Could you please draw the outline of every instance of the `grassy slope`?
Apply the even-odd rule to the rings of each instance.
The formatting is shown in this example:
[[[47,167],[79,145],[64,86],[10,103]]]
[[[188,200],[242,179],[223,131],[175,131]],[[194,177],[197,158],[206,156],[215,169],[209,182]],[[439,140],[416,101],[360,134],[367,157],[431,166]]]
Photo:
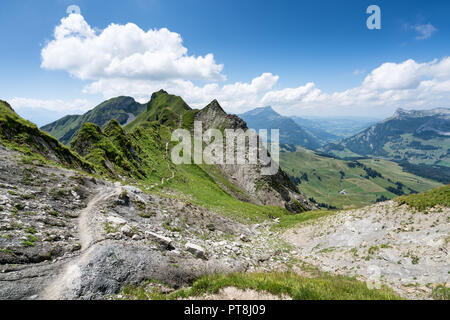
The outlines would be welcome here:
[[[428,209],[439,205],[446,207],[450,207],[450,185],[440,187],[420,194],[414,195],[403,196],[395,199],[398,203],[403,204],[407,204],[412,207],[420,211],[424,211]]]
[[[146,290],[145,287],[128,287],[123,290],[122,294],[128,299],[153,300],[168,300],[193,297],[199,297],[205,294],[214,294],[219,292],[219,290],[228,287],[234,287],[243,290],[250,289],[261,292],[267,292],[282,297],[286,296],[296,300],[395,300],[400,299],[392,290],[386,287],[379,289],[369,289],[365,283],[349,277],[321,274],[311,278],[302,277],[292,272],[274,273],[239,273],[227,275],[222,274],[205,276],[195,281],[191,287],[187,289],[181,289],[169,294],[162,294],[155,290]]]
[[[99,127],[92,124],[85,124],[74,141],[80,141],[82,150],[87,147],[82,142],[91,141],[93,146],[85,158],[95,164],[98,171],[118,179],[118,175],[127,179],[129,183],[137,183],[145,187],[156,186],[151,190],[165,194],[168,189],[173,190],[182,199],[232,217],[244,222],[253,222],[275,217],[291,216],[284,208],[256,205],[238,200],[231,194],[244,194],[244,192],[232,184],[213,166],[182,165],[176,166],[172,164],[165,151],[167,142],[171,148],[174,144],[170,141],[172,128],[181,125],[190,129],[195,111],[190,110],[181,98],[160,93],[149,107],[149,111],[143,113],[133,122],[126,127],[124,133],[115,128],[115,134],[106,135],[105,130],[101,131]],[[137,165],[129,155],[128,148],[123,147],[128,144],[132,145],[137,154],[140,161]],[[171,173],[175,172],[175,178],[170,181]],[[161,178],[165,178],[165,185],[161,185]],[[178,121],[182,113],[182,123]],[[113,167],[113,173],[107,168]],[[173,109],[169,103],[174,103]]]
[[[129,124],[125,127],[127,131],[131,131],[141,125],[146,123],[150,123],[154,121],[172,126],[176,126],[183,121],[186,113],[189,113],[194,111],[188,106],[182,98],[177,96],[168,94],[164,91],[161,91],[154,93],[150,101],[147,105],[147,111],[140,114],[136,119],[136,120]]]
[[[431,165],[441,165],[450,167],[450,160],[448,152],[450,149],[450,138],[438,137],[426,140],[419,139],[411,134],[404,134],[400,136],[399,142],[389,142],[385,144],[383,149],[388,153],[390,158],[397,159],[407,159],[409,163],[417,164],[421,163]],[[414,147],[414,143],[420,147]],[[426,146],[424,148],[420,146]]]
[[[62,165],[66,167],[77,169],[84,169],[88,171],[92,171],[92,166],[53,137],[42,131],[34,124],[18,116],[6,102],[0,100],[0,142],[8,148],[21,152],[30,160],[36,160],[41,163],[50,163],[54,165]],[[48,156],[52,154],[52,159]]]
[[[395,163],[383,160],[361,160],[358,162],[377,171],[384,177],[379,177],[367,179],[365,177],[367,174],[365,170],[359,167],[351,168],[348,165],[350,161],[338,160],[320,156],[310,151],[298,148],[296,153],[282,153],[280,161],[281,166],[290,176],[301,179],[302,183],[297,186],[309,197],[313,197],[318,203],[324,203],[335,206],[339,208],[358,207],[373,203],[382,196],[391,199],[397,195],[385,189],[389,187],[396,188],[395,182],[401,182],[405,187],[401,190],[406,193],[410,193],[411,189],[418,192],[426,191],[441,185],[436,182],[413,175],[402,171],[401,167]],[[347,195],[340,195],[339,192],[344,189],[347,191]],[[306,173],[308,177],[308,182],[301,176]],[[341,179],[341,170],[344,174]]]
[[[65,144],[69,144],[71,140],[84,123],[93,123],[102,127],[113,118],[122,124],[125,124],[129,117],[128,113],[131,113],[137,116],[145,110],[145,106],[133,101],[130,97],[118,97],[105,101],[93,109],[83,115],[70,115],[41,128]]]

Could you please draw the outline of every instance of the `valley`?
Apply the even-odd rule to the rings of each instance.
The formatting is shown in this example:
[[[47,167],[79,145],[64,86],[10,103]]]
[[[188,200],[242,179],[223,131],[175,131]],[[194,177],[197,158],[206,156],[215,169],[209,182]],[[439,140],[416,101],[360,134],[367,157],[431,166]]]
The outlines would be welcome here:
[[[308,198],[313,198],[317,203],[341,209],[350,208],[355,208],[392,199],[403,194],[422,192],[440,186],[439,182],[417,176],[404,171],[397,163],[385,160],[369,159],[346,161],[325,156],[303,148],[298,147],[296,152],[288,151],[282,152],[280,156],[280,165]]]

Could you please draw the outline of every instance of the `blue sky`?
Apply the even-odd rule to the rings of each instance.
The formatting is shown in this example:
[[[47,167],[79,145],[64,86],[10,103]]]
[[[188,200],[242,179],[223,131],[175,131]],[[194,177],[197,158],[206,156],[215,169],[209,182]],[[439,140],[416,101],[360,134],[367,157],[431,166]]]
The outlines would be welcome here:
[[[441,106],[449,107],[450,81],[450,24],[448,20],[450,1],[367,1],[363,0],[273,1],[233,0],[221,1],[185,0],[181,1],[159,0],[132,0],[128,1],[76,0],[3,0],[0,4],[0,34],[2,45],[0,52],[0,98],[8,100],[21,115],[42,124],[68,113],[78,113],[91,108],[103,100],[118,95],[132,95],[140,101],[148,99],[152,91],[161,88],[183,96],[193,107],[201,107],[216,97],[229,112],[238,113],[269,104],[284,115],[361,115],[386,117],[399,107],[421,109]],[[90,44],[82,41],[75,48],[62,38],[56,39],[53,31],[59,26],[66,31],[81,23],[91,27]],[[371,3],[381,7],[382,30],[369,30],[366,26],[366,9]],[[151,37],[158,37],[164,44],[164,37],[177,35],[184,41],[180,44],[173,40],[173,46],[161,50]],[[120,27],[122,37],[103,39],[100,35],[108,30],[111,22]],[[81,10],[80,19],[60,20],[68,17],[66,10],[69,5],[78,5]],[[83,62],[67,59],[75,50],[81,58],[86,52],[91,52]],[[166,27],[171,34],[144,35],[151,29],[158,30]],[[71,40],[85,40],[86,36],[72,30]],[[111,59],[92,66],[94,57],[107,56]],[[135,53],[143,54],[133,65],[127,59]],[[128,44],[126,38],[143,38],[142,43]],[[139,67],[149,61],[146,52],[154,52],[147,68]],[[160,57],[174,53],[175,57],[170,62]],[[103,48],[117,46],[123,50],[111,52]],[[133,23],[137,28],[125,28],[126,23]],[[214,55],[212,60],[198,58],[204,58],[209,54]]]

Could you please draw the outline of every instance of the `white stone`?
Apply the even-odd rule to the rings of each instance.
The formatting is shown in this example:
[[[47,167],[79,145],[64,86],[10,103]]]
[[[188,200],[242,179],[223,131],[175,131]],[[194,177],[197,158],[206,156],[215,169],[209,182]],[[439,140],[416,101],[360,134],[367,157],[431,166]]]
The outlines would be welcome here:
[[[170,238],[163,236],[157,234],[149,231],[146,231],[145,234],[147,237],[162,245],[166,248],[171,249],[169,248],[173,248],[172,241]]]
[[[194,255],[198,258],[205,258],[205,250],[200,246],[195,244],[189,243],[187,243],[186,246],[187,251],[193,254]]]
[[[108,218],[107,216],[107,221],[110,223],[117,225],[122,225],[126,224],[126,220],[123,219],[119,217],[113,216],[109,216]]]

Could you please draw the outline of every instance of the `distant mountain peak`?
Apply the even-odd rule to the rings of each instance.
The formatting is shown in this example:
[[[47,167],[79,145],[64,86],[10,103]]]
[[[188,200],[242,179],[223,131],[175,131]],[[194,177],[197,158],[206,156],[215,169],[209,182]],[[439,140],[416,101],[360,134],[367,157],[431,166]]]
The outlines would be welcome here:
[[[395,111],[393,118],[405,116],[408,117],[422,117],[426,116],[445,115],[450,115],[450,108],[437,108],[425,110],[409,110],[402,108],[400,108]]]
[[[271,106],[268,106],[264,107],[256,108],[245,113],[242,115],[251,116],[263,115],[270,116],[280,116],[281,118],[281,115],[276,112]]]
[[[256,130],[265,129],[280,129],[280,142],[283,144],[298,145],[312,149],[317,149],[320,145],[320,141],[305,130],[292,119],[278,114],[270,105],[265,107],[257,108],[240,115],[243,120],[246,121],[249,127]]]

